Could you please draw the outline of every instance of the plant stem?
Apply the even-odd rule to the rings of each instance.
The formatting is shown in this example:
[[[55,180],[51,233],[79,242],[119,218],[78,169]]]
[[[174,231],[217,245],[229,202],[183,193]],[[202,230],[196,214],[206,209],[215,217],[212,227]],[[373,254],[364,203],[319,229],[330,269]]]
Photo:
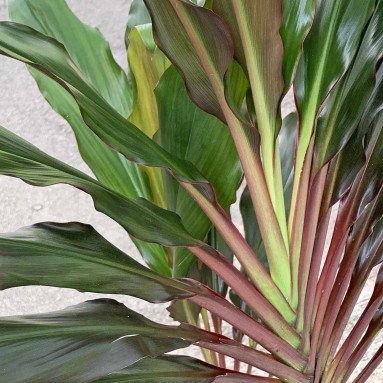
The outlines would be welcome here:
[[[291,221],[291,226],[289,226],[290,234],[290,257],[292,281],[292,307],[296,308],[298,304],[298,291],[299,269],[301,249],[307,203],[308,194],[313,151],[314,145],[314,140],[312,139],[311,141],[305,157],[302,169],[302,173],[299,179],[299,187],[297,187],[296,195],[296,199],[299,200],[299,204],[297,204],[292,202],[290,213]]]
[[[205,246],[203,247],[191,247],[187,249],[192,253],[218,275],[227,285],[231,287],[246,304],[261,318],[264,323],[294,347],[298,347],[300,343],[300,337],[296,332],[274,307],[270,303],[238,269],[225,257],[214,249]]]
[[[303,370],[306,361],[303,355],[281,338],[276,335],[232,304],[224,298],[216,293],[212,290],[206,288],[206,293],[202,295],[198,295],[188,298],[189,300],[213,313],[237,328],[256,342],[262,344],[262,346],[278,358],[298,370]]]
[[[288,321],[295,320],[295,314],[284,296],[270,277],[270,276],[252,249],[222,208],[217,209],[212,203],[190,184],[181,182],[182,185],[196,201],[215,226],[246,271],[249,277],[254,284],[266,298],[283,316]]]
[[[264,243],[269,262],[272,277],[285,296],[288,300],[290,296],[290,279],[288,251],[285,245],[282,233],[276,217],[264,175],[261,162],[253,147],[245,128],[231,110],[226,101],[224,90],[223,80],[217,70],[208,53],[208,48],[204,46],[199,38],[198,32],[190,21],[187,13],[185,10],[185,4],[176,0],[170,0],[173,7],[185,29],[205,71],[221,108],[232,135],[244,172]]]
[[[304,304],[304,315],[303,324],[304,322],[302,337],[302,343],[301,350],[306,354],[308,354],[310,347],[310,341],[311,325],[313,318],[313,311],[315,295],[319,276],[322,258],[324,250],[327,233],[331,215],[331,209],[329,209],[326,214],[319,223],[319,226],[315,240],[312,259]],[[301,315],[299,311],[297,315]]]
[[[316,239],[319,215],[320,214],[321,204],[327,173],[328,165],[325,165],[315,177],[310,187],[309,197],[306,212],[302,237],[301,252],[299,262],[298,285],[298,300],[297,321],[296,328],[299,333],[303,332],[304,322],[304,309],[306,297],[308,281],[309,277],[313,254],[314,244]]]
[[[233,358],[238,359],[257,368],[259,368],[279,378],[284,382],[291,383],[310,383],[310,378],[298,371],[279,362],[268,355],[260,351],[252,349],[248,347],[229,339],[222,339],[220,344],[206,341],[201,341],[197,342],[198,346],[207,348],[216,352],[224,354]]]
[[[195,321],[190,309],[190,303],[186,300],[182,300],[182,306],[188,323],[193,325],[199,327],[197,322]],[[216,358],[214,358],[215,353],[214,353],[201,347],[201,351],[206,362],[211,364],[215,364]]]

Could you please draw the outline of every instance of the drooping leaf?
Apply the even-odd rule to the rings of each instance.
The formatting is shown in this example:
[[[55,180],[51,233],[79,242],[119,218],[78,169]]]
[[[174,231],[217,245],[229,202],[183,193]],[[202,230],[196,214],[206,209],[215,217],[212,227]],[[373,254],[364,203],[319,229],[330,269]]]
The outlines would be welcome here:
[[[0,22],[0,53],[10,56],[34,66],[55,79],[64,87],[70,90],[80,106],[84,120],[91,129],[105,142],[116,150],[124,154],[128,159],[141,165],[161,167],[168,170],[181,180],[190,183],[215,204],[215,198],[210,185],[207,181],[190,162],[180,160],[173,156],[162,148],[114,110],[97,94],[79,74],[63,47],[54,40],[40,34],[27,27],[7,22]]]
[[[212,184],[217,194],[218,201],[222,207],[227,208],[234,202],[236,193],[242,173],[241,168],[234,144],[227,127],[219,120],[196,107],[189,99],[182,78],[173,66],[167,70],[157,86],[156,91],[159,113],[160,128],[157,138],[163,148],[178,158],[187,160],[195,164],[198,169]],[[211,224],[207,217],[193,200],[170,175],[164,175],[167,206],[172,210],[179,214],[186,228],[195,238],[204,239]],[[177,276],[186,276],[194,257],[190,255],[184,250],[180,249],[175,252],[173,274]]]
[[[177,383],[233,383],[274,383],[269,379],[259,380],[255,377],[226,370],[187,356],[166,355],[155,358],[147,358],[134,364],[128,368],[115,373],[110,374],[109,376],[96,381],[95,383]]]
[[[109,376],[96,381],[98,383],[152,383],[206,383],[215,382],[215,377],[222,375],[226,375],[226,370],[213,366],[187,356],[172,356],[168,355],[155,358],[145,359],[136,363],[128,368],[115,373],[110,374]]]
[[[130,199],[112,191],[83,173],[45,154],[32,145],[5,129],[0,127],[0,173],[11,176],[20,178],[26,182],[38,186],[45,186],[60,183],[66,183],[85,191],[92,196],[96,209],[103,212],[122,225],[131,235],[148,242],[160,243],[166,246],[178,244],[197,245],[201,243],[192,238],[183,227],[179,217],[175,213],[162,209],[142,198]]]
[[[133,109],[133,87],[128,81],[124,73],[114,60],[108,44],[99,31],[84,24],[73,14],[64,0],[53,2],[46,0],[31,1],[27,0],[11,0],[8,7],[12,20],[25,24],[46,35],[54,38],[63,44],[81,72],[81,74],[104,98],[113,108],[125,117],[129,116]],[[55,81],[33,68],[28,68],[35,79],[41,92],[55,111],[68,121],[74,131],[81,155],[99,181],[114,190],[128,197],[143,197],[151,200],[150,186],[147,181],[146,176],[138,166],[117,153],[100,140],[85,124],[78,107],[72,96]],[[134,239],[136,245],[149,265],[156,270],[169,275],[169,269],[166,265],[167,257],[164,249],[154,244],[146,244]],[[97,60],[93,59],[97,54]],[[81,35],[81,39],[76,38]]]
[[[383,2],[379,1],[366,31],[354,61],[351,67],[326,100],[318,120],[315,152],[316,150],[316,168],[318,169],[345,145],[357,127],[373,89],[375,84],[376,66],[378,60],[383,54],[383,37],[381,32],[383,28]]]
[[[78,223],[59,224],[55,223],[40,223],[30,227],[24,228],[12,233],[0,235],[0,289],[6,289],[12,287],[31,285],[45,285],[75,289],[88,292],[97,292],[107,294],[124,294],[134,296],[152,302],[162,302],[189,296],[192,292],[190,286],[154,272],[140,264],[111,244],[89,225]]]
[[[153,21],[153,29],[156,41],[159,47],[182,73],[189,93],[192,99],[200,108],[224,121],[225,119],[219,101],[208,76],[219,76],[217,80],[221,88],[219,92],[223,93],[223,78],[228,68],[233,56],[232,42],[229,30],[223,20],[210,10],[182,1],[167,0],[159,2],[155,0],[145,0]],[[189,33],[193,34],[191,39]]]
[[[296,70],[301,54],[301,47],[311,25],[313,20],[315,8],[315,0],[283,0],[283,20],[280,33],[283,43],[284,52],[283,59],[284,90],[286,93],[294,79]]]
[[[157,324],[114,301],[103,299],[83,303],[60,311],[37,315],[1,318],[0,325],[0,370],[4,381],[18,383],[87,383],[122,369],[146,357],[153,357],[186,346],[192,342],[183,339],[193,337],[191,330]]]

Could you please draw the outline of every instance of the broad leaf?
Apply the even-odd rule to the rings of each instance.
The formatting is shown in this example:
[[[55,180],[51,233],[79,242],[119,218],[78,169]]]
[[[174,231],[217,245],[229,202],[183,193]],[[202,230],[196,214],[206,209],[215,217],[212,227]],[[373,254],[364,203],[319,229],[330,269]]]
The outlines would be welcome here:
[[[233,37],[235,53],[235,57],[241,65],[248,76],[251,86],[257,119],[257,123],[262,139],[267,141],[266,145],[273,145],[280,127],[279,104],[283,89],[282,65],[283,57],[283,47],[279,31],[282,21],[282,0],[271,0],[264,2],[249,0],[227,0],[214,2],[212,9],[228,23]]]
[[[159,127],[157,105],[154,90],[160,78],[170,63],[160,50],[155,45],[152,34],[151,24],[147,24],[132,28],[129,37],[130,44],[128,51],[128,58],[130,69],[136,88],[136,97],[132,113],[129,117],[129,121],[131,122],[152,139]],[[151,197],[154,203],[161,207],[166,207],[161,170],[154,168],[142,168],[142,170],[147,176],[150,187]]]
[[[330,90],[343,74],[349,65],[358,48],[363,30],[372,13],[375,1],[371,0],[362,1],[356,0],[322,0],[317,3],[314,21],[310,31],[304,43],[302,57],[298,66],[295,87],[296,98],[300,117],[300,148],[297,154],[297,161],[299,165],[299,171],[313,132],[314,124],[318,109]]]
[[[159,243],[166,246],[179,245],[193,246],[202,244],[191,237],[183,227],[179,217],[175,213],[162,209],[142,198],[130,199],[112,191],[88,176],[40,151],[35,147],[7,130],[0,127],[0,174],[3,174],[20,178],[26,182],[38,186],[45,186],[60,183],[66,183],[85,191],[92,196],[96,209],[106,214],[119,223],[132,235],[145,241]]]
[[[215,196],[210,185],[191,163],[178,159],[167,152],[133,125],[126,120],[106,103],[81,76],[63,47],[54,40],[40,34],[27,27],[3,21],[0,25],[0,53],[7,55],[31,64],[54,78],[63,86],[70,90],[81,108],[83,117],[88,126],[105,142],[116,150],[122,153],[130,160],[143,165],[161,167],[168,170],[183,182],[191,183],[202,194],[212,202],[216,203]]]
[[[280,32],[283,42],[284,53],[283,64],[283,70],[285,93],[288,90],[295,76],[295,72],[301,55],[301,47],[311,25],[313,20],[315,8],[315,0],[283,0],[283,21]]]
[[[31,1],[27,0],[13,0],[8,3],[11,19],[29,26],[40,32],[56,39],[63,44],[81,72],[82,76],[98,91],[111,106],[127,118],[133,110],[133,87],[129,83],[124,73],[114,60],[108,44],[98,30],[83,24],[71,11],[63,0],[52,2],[48,0]],[[68,121],[74,131],[81,155],[99,181],[114,190],[128,197],[143,197],[147,199],[151,199],[150,187],[145,176],[140,168],[106,145],[88,128],[84,122],[79,109],[73,97],[55,81],[33,68],[28,68],[35,79],[41,92],[55,111]],[[166,265],[167,256],[163,248],[153,244],[146,244],[134,239],[136,245],[149,265],[156,270],[169,275],[169,269]],[[93,58],[97,55],[97,61]],[[76,38],[81,35],[81,39]]]
[[[111,374],[107,377],[96,381],[95,383],[184,383],[225,383],[223,382],[231,383],[264,382],[273,383],[268,380],[258,380],[247,375],[233,372],[203,362],[197,359],[185,356],[180,356],[168,355],[155,358],[147,358],[138,362],[126,369]]]
[[[379,1],[364,36],[355,59],[351,67],[345,75],[330,94],[324,105],[323,109],[318,120],[316,140],[316,167],[318,169],[345,145],[357,127],[365,109],[370,96],[374,88],[377,62],[383,54],[383,36],[381,32],[383,29],[383,2]]]
[[[4,381],[16,383],[88,383],[129,366],[146,357],[155,357],[164,353],[187,346],[192,342],[182,339],[192,337],[192,330],[185,330],[172,326],[166,326],[155,323],[114,301],[105,299],[85,302],[61,311],[37,315],[0,318],[0,370]]]
[[[223,20],[210,10],[177,0],[165,0],[160,2],[156,0],[145,0],[153,21],[153,29],[157,44],[160,48],[182,73],[190,96],[199,107],[209,113],[225,121],[221,106],[210,80],[209,76],[219,76],[217,80],[221,85],[220,93],[223,92],[222,84],[224,76],[233,57],[232,42],[229,30]],[[191,39],[188,33],[192,34]]]
[[[21,229],[13,233],[0,235],[0,289],[29,285],[45,285],[76,289],[82,291],[110,294],[124,294],[134,296],[152,302],[162,302],[193,295],[193,289],[188,285],[158,274],[143,266],[121,251],[106,240],[90,226],[79,223],[40,223],[33,226]]]
[[[217,194],[218,201],[222,207],[227,208],[235,201],[235,194],[240,182],[242,171],[232,138],[226,126],[219,120],[196,107],[190,100],[187,94],[183,80],[174,67],[170,67],[160,81],[156,89],[156,95],[158,104],[160,127],[157,138],[163,148],[178,158],[187,160],[195,164],[198,169],[212,184]],[[209,220],[193,200],[170,175],[165,175],[165,184],[167,207],[179,214],[187,230],[196,238],[203,240],[207,233],[211,224]],[[187,254],[185,250],[180,249],[175,252],[173,274],[177,276],[186,276],[194,257]]]

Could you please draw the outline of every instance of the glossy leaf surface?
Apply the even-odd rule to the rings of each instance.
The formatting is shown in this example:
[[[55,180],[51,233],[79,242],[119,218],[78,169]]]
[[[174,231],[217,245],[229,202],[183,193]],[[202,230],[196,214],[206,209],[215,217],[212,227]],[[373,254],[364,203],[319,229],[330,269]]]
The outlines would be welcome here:
[[[59,224],[46,222],[34,225],[8,234],[0,235],[0,289],[6,289],[12,287],[31,285],[45,285],[75,289],[87,292],[97,292],[107,294],[124,294],[134,296],[152,302],[162,302],[191,295],[193,289],[188,285],[158,274],[143,266],[111,244],[89,225],[74,223]]]
[[[305,151],[309,143],[314,126],[314,121],[319,107],[330,90],[343,74],[349,65],[358,48],[362,33],[368,20],[372,13],[375,0],[360,1],[356,0],[324,0],[317,2],[315,18],[309,33],[304,43],[302,57],[298,67],[295,83],[296,98],[301,119],[300,137],[302,141],[302,150]],[[299,157],[305,153],[299,153]],[[318,45],[318,41],[323,42]]]
[[[285,92],[288,90],[295,76],[295,72],[301,55],[301,48],[305,37],[312,23],[315,9],[315,0],[284,0],[282,5],[283,9],[283,20],[280,32],[283,43],[284,50],[283,67],[283,71]]]
[[[178,158],[187,160],[193,163],[198,169],[212,184],[217,194],[217,199],[221,206],[225,208],[231,205],[235,200],[235,194],[242,175],[240,163],[228,128],[219,120],[196,107],[190,100],[187,94],[183,80],[174,67],[170,67],[160,81],[156,89],[156,94],[159,112],[160,129],[156,138],[164,149],[173,154]],[[167,206],[173,211],[179,214],[187,230],[196,238],[203,240],[211,224],[207,217],[184,189],[170,175],[164,174]],[[173,274],[179,276],[185,276],[194,258],[181,249],[176,251]],[[218,136],[220,144],[218,148],[211,143],[216,141]]]
[[[90,382],[122,369],[146,357],[154,357],[178,348],[184,347],[191,343],[182,339],[182,334],[188,334],[184,330],[157,324],[112,300],[98,300],[85,302],[61,311],[44,314],[27,316],[2,318],[0,322],[0,347],[1,355],[0,366],[3,380],[15,383],[48,383],[54,381],[60,383],[83,383]]]
[[[316,146],[317,163],[315,167],[319,168],[344,146],[355,130],[365,110],[367,103],[375,85],[376,67],[377,62],[383,54],[383,37],[381,33],[383,29],[383,2],[379,1],[364,36],[352,66],[331,93],[325,103],[319,118],[317,127]]]
[[[192,99],[200,108],[224,121],[226,121],[221,109],[220,103],[210,81],[208,73],[213,76],[219,76],[218,82],[222,82],[233,56],[233,50],[231,36],[226,24],[215,14],[209,10],[183,1],[175,0],[167,0],[159,2],[155,0],[144,0],[152,16],[154,34],[159,47],[182,73],[189,93]]]
[[[145,359],[133,365],[127,369],[122,370],[107,377],[96,381],[99,383],[133,383],[137,382],[154,383],[209,383],[215,381],[216,376],[222,375],[226,374],[225,370],[212,366],[192,358],[184,356],[164,356],[153,359]]]
[[[201,243],[192,238],[183,227],[179,217],[174,213],[160,208],[144,199],[129,199],[108,189],[93,179],[71,167],[45,154],[32,145],[5,129],[0,127],[0,174],[3,174],[20,178],[26,182],[38,186],[46,186],[61,183],[66,183],[85,191],[93,197],[96,209],[106,214],[122,225],[130,234],[148,242],[155,242],[167,245],[183,244],[193,246]]]

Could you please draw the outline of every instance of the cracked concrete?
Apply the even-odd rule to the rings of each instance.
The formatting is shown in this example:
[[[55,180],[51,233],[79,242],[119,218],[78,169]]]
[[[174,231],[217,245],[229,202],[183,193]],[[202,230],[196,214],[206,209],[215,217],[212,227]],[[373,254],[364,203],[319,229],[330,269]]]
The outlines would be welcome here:
[[[52,111],[39,92],[33,80],[29,75],[23,64],[4,57],[0,55],[0,124],[24,138],[49,154],[89,174],[89,170],[79,155],[73,133],[65,120]],[[0,232],[7,232],[42,221],[55,221],[59,222],[78,221],[93,225],[103,236],[129,254],[139,260],[139,255],[123,229],[117,224],[103,214],[95,211],[91,198],[83,192],[68,186],[60,185],[43,188],[32,187],[17,179],[0,176],[0,209],[1,215]],[[64,308],[69,305],[100,296],[99,294],[83,294],[74,290],[37,286],[15,288],[0,292],[0,316],[45,312]],[[130,1],[126,0],[68,0],[69,4],[77,15],[85,22],[99,28],[111,44],[115,58],[122,67],[126,68],[126,56],[123,40],[125,27]],[[121,296],[112,296],[130,307],[159,322],[170,323],[166,310],[166,305],[150,305],[138,299]],[[383,370],[382,365],[368,382],[382,382]],[[0,20],[6,20],[7,16],[5,0],[0,0]],[[367,298],[363,297],[354,317],[359,315]],[[236,213],[235,217],[238,223],[240,217]]]

